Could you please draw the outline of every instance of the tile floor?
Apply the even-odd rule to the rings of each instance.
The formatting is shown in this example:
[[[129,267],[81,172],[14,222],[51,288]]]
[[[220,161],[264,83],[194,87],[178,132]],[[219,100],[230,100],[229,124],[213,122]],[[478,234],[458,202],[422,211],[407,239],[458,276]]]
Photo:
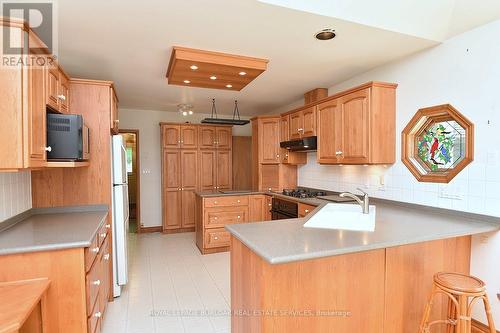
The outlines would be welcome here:
[[[109,305],[104,319],[102,333],[159,333],[176,332],[195,333],[230,333],[230,285],[229,252],[202,256],[196,247],[193,233],[189,233],[166,235],[158,233],[151,234],[129,234],[129,282],[121,296]]]

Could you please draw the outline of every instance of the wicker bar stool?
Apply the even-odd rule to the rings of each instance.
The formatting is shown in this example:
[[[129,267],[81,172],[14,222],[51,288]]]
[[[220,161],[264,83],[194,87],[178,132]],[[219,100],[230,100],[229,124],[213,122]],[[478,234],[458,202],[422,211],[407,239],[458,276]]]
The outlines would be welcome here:
[[[434,284],[430,298],[425,308],[423,317],[421,323],[419,333],[430,333],[430,327],[435,324],[447,324],[447,333],[471,333],[471,313],[472,307],[478,300],[482,300],[485,308],[490,333],[496,333],[494,324],[484,282],[475,277],[457,273],[441,272],[434,275]],[[428,322],[433,302],[433,298],[438,294],[445,294],[448,298],[448,318],[445,320],[436,320],[432,322]]]

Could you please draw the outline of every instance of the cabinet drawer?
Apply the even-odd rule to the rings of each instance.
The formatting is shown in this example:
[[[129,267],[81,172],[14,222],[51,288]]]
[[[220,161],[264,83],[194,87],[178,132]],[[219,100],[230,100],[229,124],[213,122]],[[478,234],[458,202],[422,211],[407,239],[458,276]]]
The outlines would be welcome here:
[[[99,290],[103,284],[101,280],[102,271],[102,267],[100,263],[101,256],[100,256],[87,274],[86,277],[86,291],[87,311],[87,315],[90,316],[93,308],[94,310],[94,305],[98,297]]]
[[[100,319],[102,315],[102,314],[99,309],[99,305],[98,302],[95,302],[90,313],[90,315],[87,320],[87,332],[89,333],[93,333],[100,332]]]
[[[298,216],[300,217],[304,217],[314,210],[316,207],[316,206],[304,204],[302,203],[298,203]]]
[[[88,272],[91,268],[94,261],[94,260],[99,252],[99,237],[97,234],[92,241],[90,247],[85,248],[85,271]]]
[[[204,224],[205,228],[220,228],[227,224],[242,223],[248,221],[248,207],[224,207],[222,208],[209,208],[205,209],[204,216]]]
[[[248,205],[248,196],[226,196],[222,197],[217,197],[205,198],[204,201],[204,207],[213,207],[234,206],[241,206]]]
[[[107,306],[109,296],[111,279],[110,276],[110,237],[107,237],[104,242],[102,248],[102,254],[99,261],[101,273],[100,277],[101,281],[99,292],[99,298],[100,310],[103,315]]]
[[[205,247],[208,248],[225,247],[230,245],[230,233],[223,228],[218,228],[216,229],[211,229],[205,230]]]
[[[103,243],[106,237],[107,237],[111,227],[111,225],[108,221],[101,226],[101,227],[98,232],[99,246],[102,247],[102,243]]]

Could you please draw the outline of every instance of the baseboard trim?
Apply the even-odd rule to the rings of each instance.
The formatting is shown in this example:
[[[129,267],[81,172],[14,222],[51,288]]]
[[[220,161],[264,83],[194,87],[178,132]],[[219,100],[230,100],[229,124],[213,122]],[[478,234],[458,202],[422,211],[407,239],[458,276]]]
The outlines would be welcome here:
[[[472,319],[472,324],[471,322],[472,329],[472,333],[490,333],[490,330],[488,326],[474,319]],[[498,330],[495,332],[500,333]]]
[[[162,232],[163,230],[162,226],[153,226],[149,227],[141,227],[140,229],[140,233],[147,233]]]
[[[195,231],[195,227],[191,227],[189,228],[170,229],[167,229],[163,230],[163,233],[168,234],[182,233],[187,232],[193,232]]]

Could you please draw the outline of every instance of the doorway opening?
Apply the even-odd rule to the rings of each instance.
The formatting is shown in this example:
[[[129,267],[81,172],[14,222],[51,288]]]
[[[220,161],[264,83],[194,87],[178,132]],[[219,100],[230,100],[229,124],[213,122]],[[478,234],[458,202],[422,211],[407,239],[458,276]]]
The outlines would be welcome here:
[[[140,161],[139,138],[139,130],[135,129],[124,129],[119,131],[123,138],[126,151],[127,165],[128,190],[129,202],[129,232],[136,233],[141,233],[140,212]]]

